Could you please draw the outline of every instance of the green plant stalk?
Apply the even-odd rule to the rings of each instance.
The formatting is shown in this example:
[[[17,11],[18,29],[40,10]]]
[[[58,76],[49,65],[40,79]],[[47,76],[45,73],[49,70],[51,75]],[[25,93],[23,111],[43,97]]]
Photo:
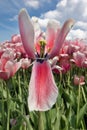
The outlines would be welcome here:
[[[83,96],[85,103],[87,102],[85,94],[83,87],[81,87]]]
[[[82,129],[85,130],[84,126],[83,121],[81,121]]]
[[[15,109],[15,111],[17,111],[22,117],[26,123],[27,125],[28,130],[30,130],[30,125],[28,120],[19,110]]]
[[[13,77],[12,76],[12,80],[13,88],[16,96],[17,98],[17,94],[15,86],[15,80],[17,80]]]
[[[39,111],[39,115],[38,126],[38,130],[44,130],[44,126],[43,117],[43,113]]]
[[[3,91],[3,82],[1,82],[2,86],[1,84],[2,94],[2,128],[4,128],[4,104]]]
[[[22,92],[21,87],[20,83],[21,85],[20,76],[19,74],[18,77],[18,83],[19,89],[20,101],[22,103]],[[23,115],[23,104],[22,104],[21,104],[20,108],[21,106],[21,112]]]
[[[26,130],[26,126],[23,126],[23,130]]]
[[[10,101],[9,101],[10,99],[9,99],[9,91],[7,87],[7,130],[9,130],[9,124],[10,124]],[[7,86],[8,87],[8,86]]]
[[[76,121],[77,124],[76,125],[78,126],[78,118],[80,106],[80,96],[81,90],[81,86],[79,84],[78,94],[77,107],[77,123]]]
[[[62,81],[62,72],[60,70],[60,81],[59,81],[61,85]]]
[[[24,84],[26,84],[26,81],[27,77],[25,69],[23,69],[23,76]]]

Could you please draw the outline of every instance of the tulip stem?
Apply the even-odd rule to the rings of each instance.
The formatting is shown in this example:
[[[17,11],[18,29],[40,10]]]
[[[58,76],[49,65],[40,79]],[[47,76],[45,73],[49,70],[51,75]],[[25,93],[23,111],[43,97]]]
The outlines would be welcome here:
[[[4,104],[3,91],[3,82],[1,82],[2,86],[1,89],[2,87],[2,125],[4,129]]]
[[[23,115],[19,110],[15,109],[15,111],[19,113],[25,122],[26,122],[28,130],[30,130],[30,127],[29,122],[26,116]],[[24,130],[24,129],[23,128],[23,130]]]
[[[77,107],[77,127],[78,125],[78,118],[80,105],[80,95],[81,89],[79,84],[78,94]]]
[[[41,112],[39,112],[39,119],[38,126],[38,130],[44,130],[44,126],[43,117],[43,113]]]
[[[9,130],[10,117],[10,107],[9,94],[9,90],[8,89],[10,88],[7,88],[7,110],[8,108],[7,113],[7,130]]]
[[[20,96],[19,97],[21,104],[20,108],[23,115],[23,109],[22,96],[22,91],[21,86],[20,75],[18,75],[18,80],[19,90],[19,94]]]
[[[81,87],[83,96],[85,102],[87,102],[85,94],[83,87]]]

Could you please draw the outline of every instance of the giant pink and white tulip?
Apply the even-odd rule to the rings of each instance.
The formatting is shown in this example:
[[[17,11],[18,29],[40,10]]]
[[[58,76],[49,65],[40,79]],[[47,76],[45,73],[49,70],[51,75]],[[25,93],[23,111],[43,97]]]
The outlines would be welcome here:
[[[47,36],[46,34],[45,40],[42,34],[39,38],[35,37],[36,36],[35,34],[34,27],[26,10],[24,9],[22,9],[19,14],[19,28],[22,41],[26,52],[31,59],[35,60],[33,64],[32,72],[29,85],[29,91],[28,102],[29,110],[32,111],[34,110],[39,111],[45,111],[50,109],[55,103],[57,99],[58,93],[58,89],[54,80],[53,74],[52,73],[51,66],[48,60],[58,55],[61,47],[67,35],[71,28],[74,23],[74,20],[72,19],[67,20],[64,24],[60,31],[58,25],[55,30],[54,28],[52,27],[56,25],[51,24],[52,26],[47,26],[47,30],[51,30],[49,31],[47,31]],[[35,41],[37,41],[36,45],[35,42]],[[38,50],[37,48],[38,45]],[[47,24],[49,25],[49,23]],[[37,39],[39,40],[36,40]]]

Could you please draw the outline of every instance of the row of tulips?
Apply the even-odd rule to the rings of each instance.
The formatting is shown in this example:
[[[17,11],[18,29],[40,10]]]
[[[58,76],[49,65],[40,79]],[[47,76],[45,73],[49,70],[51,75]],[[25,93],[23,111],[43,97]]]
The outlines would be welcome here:
[[[23,69],[27,69],[31,64],[31,60],[28,57],[28,56],[25,51],[21,39],[20,35],[13,35],[11,41],[7,41],[3,43],[0,44],[0,78],[6,80],[13,76],[22,66]],[[52,59],[53,60],[49,60],[49,61],[51,65],[51,69],[52,67],[53,72],[58,73],[64,73],[70,70],[72,66],[72,65],[76,66],[80,68],[87,68],[87,45],[86,41],[80,40],[78,39],[73,41],[69,40],[70,41],[66,40],[62,47],[60,51],[60,54]]]
[[[14,35],[13,37],[12,35],[11,41],[7,41],[3,43],[0,44],[0,78],[6,80],[10,78],[15,75],[15,74],[21,67],[24,68],[25,68],[29,67],[30,63],[30,60],[29,60],[27,55],[24,49],[21,39],[20,35]]]

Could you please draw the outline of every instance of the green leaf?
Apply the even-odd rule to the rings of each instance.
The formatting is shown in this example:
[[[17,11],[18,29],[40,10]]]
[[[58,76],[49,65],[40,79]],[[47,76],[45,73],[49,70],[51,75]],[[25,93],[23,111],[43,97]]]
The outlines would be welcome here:
[[[87,102],[80,110],[78,114],[78,124],[80,122],[87,110]]]
[[[62,115],[61,118],[61,130],[68,130],[68,122],[69,124],[68,120],[65,115]]]
[[[60,122],[62,113],[61,112],[58,108],[57,111],[57,115],[54,126],[54,130],[60,130]]]
[[[71,103],[71,99],[69,94],[65,91],[63,89],[63,98],[66,102]]]

